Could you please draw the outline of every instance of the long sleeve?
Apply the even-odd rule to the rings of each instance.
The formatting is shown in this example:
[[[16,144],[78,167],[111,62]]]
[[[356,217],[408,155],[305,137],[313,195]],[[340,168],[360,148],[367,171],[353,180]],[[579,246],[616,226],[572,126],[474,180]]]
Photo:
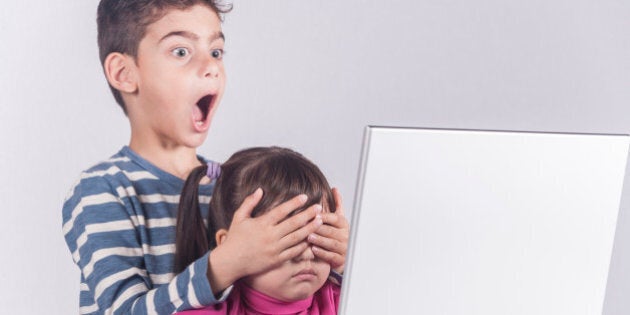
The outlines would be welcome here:
[[[175,218],[180,186],[162,182],[153,174],[144,170],[122,170],[117,166],[107,166],[85,172],[71,191],[63,206],[63,231],[66,242],[74,260],[81,272],[80,314],[170,314],[177,311],[218,303],[213,294],[206,275],[208,266],[208,253],[200,258],[178,275],[173,274],[174,235]]]

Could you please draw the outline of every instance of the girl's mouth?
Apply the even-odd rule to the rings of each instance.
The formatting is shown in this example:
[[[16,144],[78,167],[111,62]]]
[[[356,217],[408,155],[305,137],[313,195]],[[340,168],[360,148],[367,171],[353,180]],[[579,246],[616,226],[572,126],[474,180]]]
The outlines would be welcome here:
[[[294,276],[303,276],[307,275],[316,276],[317,274],[314,270],[309,268],[306,268],[301,270]]]

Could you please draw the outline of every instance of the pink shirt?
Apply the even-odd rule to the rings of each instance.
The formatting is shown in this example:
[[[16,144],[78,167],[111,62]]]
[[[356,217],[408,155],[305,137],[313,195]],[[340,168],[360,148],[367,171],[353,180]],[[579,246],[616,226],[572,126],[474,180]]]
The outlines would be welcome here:
[[[236,284],[228,299],[222,303],[195,310],[191,310],[175,313],[183,315],[273,315],[336,315],[338,306],[340,291],[340,287],[327,280],[323,287],[318,290],[314,295],[306,299],[292,302],[284,302],[270,297],[241,284]]]

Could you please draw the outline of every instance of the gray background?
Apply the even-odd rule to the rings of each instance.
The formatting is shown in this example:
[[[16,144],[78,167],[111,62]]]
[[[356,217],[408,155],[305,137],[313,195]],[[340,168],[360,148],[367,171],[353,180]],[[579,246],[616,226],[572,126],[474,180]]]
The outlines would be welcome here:
[[[226,21],[228,89],[207,141],[198,151],[220,161],[239,148],[255,145],[282,145],[297,149],[319,164],[332,183],[342,189],[348,209],[352,204],[363,130],[365,124],[461,128],[614,133],[630,133],[630,2],[618,0],[476,0],[304,1],[238,1]],[[0,199],[3,203],[0,236],[4,246],[0,266],[0,313],[26,314],[37,312],[68,314],[77,312],[79,275],[61,236],[61,203],[80,171],[116,152],[128,139],[129,129],[127,120],[115,105],[105,82],[97,57],[95,17],[97,1],[35,1],[7,2],[0,11]],[[605,307],[605,314],[628,314],[630,310],[630,212],[630,189],[626,188],[618,228]]]

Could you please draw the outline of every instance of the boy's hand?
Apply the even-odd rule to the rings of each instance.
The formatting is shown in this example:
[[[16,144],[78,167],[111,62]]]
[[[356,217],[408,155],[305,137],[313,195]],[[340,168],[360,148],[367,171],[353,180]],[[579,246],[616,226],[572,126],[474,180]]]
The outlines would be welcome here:
[[[237,280],[245,276],[263,272],[299,255],[310,245],[304,240],[322,225],[321,210],[321,205],[313,205],[306,210],[287,219],[287,215],[293,211],[303,206],[307,199],[304,195],[297,196],[272,209],[267,213],[255,218],[251,218],[251,213],[262,197],[263,193],[261,189],[257,189],[253,194],[247,197],[235,213],[226,238],[221,244],[211,252],[208,273],[208,277],[215,293],[222,291]]]
[[[322,213],[322,219],[324,224],[313,234],[309,235],[308,240],[312,245],[313,252],[317,257],[330,263],[332,269],[338,273],[343,273],[348,245],[349,231],[349,225],[345,215],[341,197],[339,190],[333,187],[333,194],[337,210],[333,213]]]

